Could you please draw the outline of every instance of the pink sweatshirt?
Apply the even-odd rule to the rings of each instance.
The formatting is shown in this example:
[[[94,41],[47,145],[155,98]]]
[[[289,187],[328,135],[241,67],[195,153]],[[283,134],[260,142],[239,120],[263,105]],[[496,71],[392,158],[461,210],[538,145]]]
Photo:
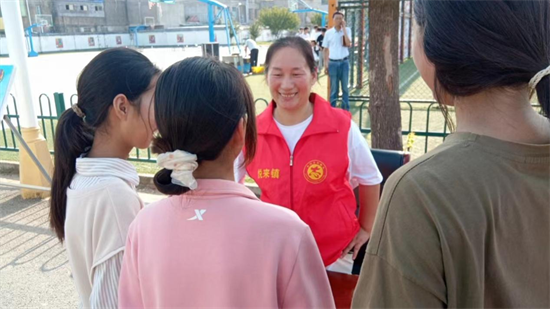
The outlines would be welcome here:
[[[130,227],[119,286],[119,308],[196,308],[200,307],[221,308],[335,308],[334,302],[326,272],[317,247],[309,227],[293,212],[284,208],[261,202],[248,188],[232,181],[216,180],[198,180],[198,189],[183,195],[171,197],[150,205],[141,211]]]

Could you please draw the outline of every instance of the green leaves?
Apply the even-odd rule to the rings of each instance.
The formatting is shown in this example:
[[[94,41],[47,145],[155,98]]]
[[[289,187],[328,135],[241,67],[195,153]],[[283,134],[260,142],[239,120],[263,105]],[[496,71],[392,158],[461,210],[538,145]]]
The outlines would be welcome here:
[[[316,25],[320,27],[322,24],[322,15],[319,13],[314,13],[310,20],[311,22],[311,24]]]
[[[300,20],[297,14],[291,12],[288,8],[278,7],[272,7],[274,8],[264,9],[260,11],[260,15],[258,20],[263,26],[268,27],[271,31],[272,35],[277,38],[279,37],[281,31],[288,30],[293,30],[297,29],[300,23]]]
[[[249,30],[249,34],[251,39],[256,40],[260,35],[261,29],[261,25],[259,21],[256,21],[250,26]]]

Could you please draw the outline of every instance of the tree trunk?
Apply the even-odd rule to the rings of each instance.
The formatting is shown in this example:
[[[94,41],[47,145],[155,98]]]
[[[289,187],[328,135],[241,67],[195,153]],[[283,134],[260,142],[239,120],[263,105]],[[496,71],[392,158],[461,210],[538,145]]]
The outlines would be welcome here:
[[[401,113],[399,99],[398,43],[399,23],[399,0],[369,0],[369,21],[370,25],[369,48],[369,83],[370,97],[369,110],[372,131],[371,142],[373,148],[399,150],[403,150],[401,127]]]

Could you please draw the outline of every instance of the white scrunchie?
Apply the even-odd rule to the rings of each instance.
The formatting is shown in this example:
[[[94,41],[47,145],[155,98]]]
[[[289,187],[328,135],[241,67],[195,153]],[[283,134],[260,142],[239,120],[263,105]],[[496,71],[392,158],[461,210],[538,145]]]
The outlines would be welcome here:
[[[197,189],[197,183],[192,173],[198,168],[197,156],[193,154],[180,150],[175,150],[177,151],[160,154],[157,158],[157,164],[161,167],[172,171],[171,175],[172,183],[178,185],[190,188],[192,190]]]
[[[533,90],[535,89],[535,88],[542,78],[543,78],[547,75],[550,75],[550,66],[547,67],[547,68],[540,71],[530,80],[529,84],[529,88]]]

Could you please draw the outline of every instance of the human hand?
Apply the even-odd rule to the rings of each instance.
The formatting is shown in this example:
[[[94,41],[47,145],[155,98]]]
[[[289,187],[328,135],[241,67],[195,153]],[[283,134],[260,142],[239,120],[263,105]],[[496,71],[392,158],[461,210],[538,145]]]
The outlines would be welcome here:
[[[341,24],[345,31],[346,25],[346,21],[344,20],[342,20],[342,24]]]
[[[352,249],[353,249],[353,260],[355,260],[358,254],[361,247],[369,240],[370,236],[370,235],[367,231],[362,228],[360,228],[359,232],[356,234],[354,238],[342,253],[341,258],[345,257],[346,254]]]
[[[327,76],[329,74],[328,69],[326,66],[324,69],[324,72]]]

